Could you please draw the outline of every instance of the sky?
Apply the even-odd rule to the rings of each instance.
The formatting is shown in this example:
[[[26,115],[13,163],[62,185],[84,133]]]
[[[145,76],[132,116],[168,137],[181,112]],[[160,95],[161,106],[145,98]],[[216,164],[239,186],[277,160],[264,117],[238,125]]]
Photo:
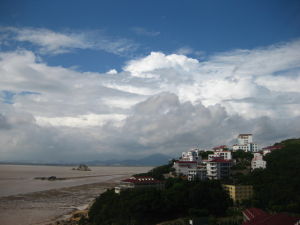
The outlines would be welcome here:
[[[223,144],[235,144],[238,133],[253,133],[255,141],[262,147],[287,138],[300,137],[300,2],[295,0],[240,0],[138,1],[134,0],[86,1],[57,1],[1,0],[0,5],[0,161],[70,162],[96,160],[138,158],[157,153],[176,156],[192,147],[207,148]]]

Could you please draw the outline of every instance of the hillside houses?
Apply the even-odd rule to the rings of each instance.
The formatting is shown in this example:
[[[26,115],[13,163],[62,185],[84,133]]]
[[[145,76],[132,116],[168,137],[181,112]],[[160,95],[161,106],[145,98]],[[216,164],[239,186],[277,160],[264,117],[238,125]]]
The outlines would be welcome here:
[[[231,167],[236,163],[232,156],[232,153],[239,150],[252,153],[253,154],[253,158],[251,162],[251,169],[266,168],[266,161],[263,160],[263,156],[260,152],[257,144],[253,142],[253,138],[252,134],[239,134],[237,138],[237,143],[232,146],[222,145],[209,149],[212,153],[207,155],[207,159],[202,159],[201,154],[205,150],[200,150],[196,148],[182,153],[180,158],[174,162],[173,168],[174,168],[177,175],[178,176],[184,177],[190,181],[194,180],[217,179],[225,179],[229,177],[231,173]],[[263,155],[267,154],[267,151],[271,151],[275,149],[280,148],[282,146],[275,147],[273,146],[262,149],[265,151]]]
[[[196,150],[190,150],[192,151],[182,153],[183,156],[191,156],[189,157],[183,157],[179,160],[175,161],[173,166],[177,175],[185,177],[190,181],[200,179],[198,180],[213,179],[222,179],[228,177],[230,174],[230,168],[233,162],[232,160],[231,152],[227,151],[217,151],[213,154],[209,154],[208,160],[202,160],[202,158]]]

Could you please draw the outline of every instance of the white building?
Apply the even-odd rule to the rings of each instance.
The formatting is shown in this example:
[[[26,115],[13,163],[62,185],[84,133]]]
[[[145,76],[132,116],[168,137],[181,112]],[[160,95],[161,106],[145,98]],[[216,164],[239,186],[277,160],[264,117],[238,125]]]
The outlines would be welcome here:
[[[238,137],[238,144],[241,145],[245,145],[249,143],[253,143],[253,138],[252,134],[239,134]]]
[[[186,152],[182,152],[181,162],[182,161],[198,161],[196,162],[201,163],[202,159],[200,155],[200,150],[198,149],[192,149]]]
[[[248,152],[257,152],[258,150],[258,145],[255,143],[253,143],[253,139],[252,134],[239,134],[238,137],[238,144],[233,145],[232,149],[234,150],[232,151],[242,150]]]
[[[198,164],[197,161],[187,161],[177,160],[179,161],[175,161],[173,167],[178,175],[188,176],[189,172],[189,169],[197,169]]]
[[[174,162],[173,168],[175,169],[177,175],[181,176],[185,176],[190,181],[196,180],[215,179],[222,179],[227,178],[230,174],[230,168],[233,164],[232,159],[232,153],[227,150],[222,150],[225,148],[219,148],[213,152],[215,154],[208,154],[208,160],[202,160],[200,154],[200,150],[196,149],[191,150],[186,152],[183,152],[180,160]]]
[[[242,150],[248,152],[257,152],[258,150],[258,145],[255,143],[248,143],[250,144],[243,145],[239,145],[237,144],[232,146],[233,151]]]
[[[206,180],[207,178],[207,173],[206,166],[202,165],[201,166],[197,166],[197,168],[189,169],[188,170],[188,179],[189,181],[198,180]]]
[[[263,156],[259,153],[254,153],[254,156],[251,162],[251,167],[253,170],[256,169],[261,168],[265,169],[266,167],[266,162],[267,161],[263,160]]]
[[[224,150],[222,151],[215,151],[214,154],[210,154],[208,155],[208,159],[211,160],[214,158],[222,158],[227,160],[231,160],[232,159],[232,155],[230,151],[226,151]]]
[[[210,179],[223,179],[229,177],[230,173],[230,169],[232,165],[232,161],[219,158],[215,158],[211,160],[206,162],[207,173],[207,177]]]

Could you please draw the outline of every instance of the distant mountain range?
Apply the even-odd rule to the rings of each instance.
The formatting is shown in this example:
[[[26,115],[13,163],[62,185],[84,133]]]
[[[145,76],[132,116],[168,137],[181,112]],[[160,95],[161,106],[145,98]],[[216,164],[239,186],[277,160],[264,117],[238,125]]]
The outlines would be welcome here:
[[[172,159],[172,157],[162,154],[153,154],[146,157],[140,159],[136,159],[114,160],[95,160],[91,161],[67,163],[68,162],[27,162],[29,161],[24,162],[20,161],[0,162],[0,164],[11,164],[32,165],[61,165],[72,166],[80,164],[85,164],[89,166],[157,166],[161,165],[166,164]]]

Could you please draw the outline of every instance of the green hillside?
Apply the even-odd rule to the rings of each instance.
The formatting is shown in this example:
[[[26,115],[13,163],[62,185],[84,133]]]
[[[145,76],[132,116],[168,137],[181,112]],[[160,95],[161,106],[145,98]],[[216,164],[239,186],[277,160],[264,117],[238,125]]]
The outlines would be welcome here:
[[[277,212],[289,212],[300,213],[300,139],[290,139],[274,145],[283,145],[283,149],[275,150],[265,156],[265,160],[267,161],[267,169],[256,169],[248,175],[241,176],[238,181],[242,183],[253,184],[255,192],[254,199],[252,203],[254,206]]]

